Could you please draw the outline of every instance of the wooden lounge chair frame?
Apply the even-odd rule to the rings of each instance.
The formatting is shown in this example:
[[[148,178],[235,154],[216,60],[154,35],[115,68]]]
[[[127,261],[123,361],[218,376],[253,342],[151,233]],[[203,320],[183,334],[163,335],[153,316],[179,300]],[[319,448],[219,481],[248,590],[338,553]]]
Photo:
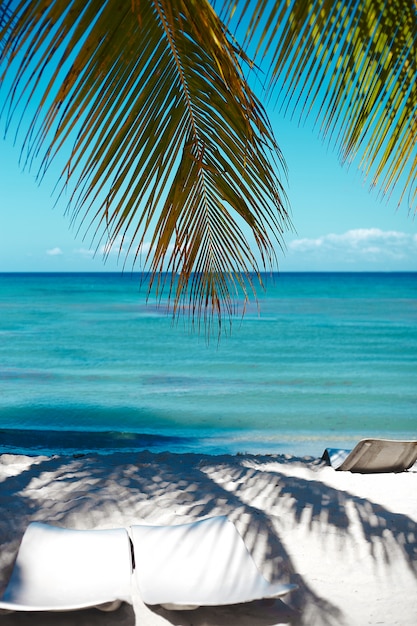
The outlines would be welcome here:
[[[401,472],[409,469],[417,462],[417,441],[406,441],[382,439],[363,439],[357,444],[353,450],[344,450],[327,448],[323,454],[322,459],[337,470],[364,473]]]

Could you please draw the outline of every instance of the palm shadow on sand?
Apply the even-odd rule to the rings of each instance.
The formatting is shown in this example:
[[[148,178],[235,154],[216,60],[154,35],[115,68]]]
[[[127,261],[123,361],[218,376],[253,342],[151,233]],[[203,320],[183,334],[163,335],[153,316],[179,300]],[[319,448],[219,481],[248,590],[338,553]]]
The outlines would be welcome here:
[[[7,511],[0,522],[3,567],[0,573],[0,584],[3,589],[10,574],[21,536],[30,521],[42,521],[58,526],[86,528],[106,527],[110,514],[113,525],[126,526],[143,523],[158,524],[181,523],[216,515],[229,515],[243,537],[249,550],[267,578],[298,584],[298,590],[279,600],[224,607],[200,608],[190,612],[167,611],[161,607],[148,607],[155,615],[174,625],[213,626],[265,626],[282,623],[297,626],[343,626],[345,620],[339,609],[326,599],[317,595],[296,568],[286,547],[286,534],[289,528],[302,522],[310,528],[319,523],[322,533],[335,532],[342,537],[350,531],[351,520],[346,510],[354,511],[369,550],[375,560],[382,558],[389,564],[391,557],[390,547],[392,538],[400,548],[405,562],[417,578],[417,534],[415,522],[406,516],[393,513],[370,501],[333,488],[321,482],[287,475],[279,471],[279,465],[272,471],[262,468],[262,457],[255,457],[259,468],[248,466],[244,457],[159,454],[143,452],[134,455],[115,454],[104,458],[99,456],[45,458],[14,475],[7,476],[0,485],[0,503],[2,511]],[[131,606],[123,605],[116,613],[106,614],[93,610],[62,614],[43,614],[41,624],[58,626],[135,625],[135,614]],[[30,626],[34,615],[14,613],[0,617],[1,626]]]

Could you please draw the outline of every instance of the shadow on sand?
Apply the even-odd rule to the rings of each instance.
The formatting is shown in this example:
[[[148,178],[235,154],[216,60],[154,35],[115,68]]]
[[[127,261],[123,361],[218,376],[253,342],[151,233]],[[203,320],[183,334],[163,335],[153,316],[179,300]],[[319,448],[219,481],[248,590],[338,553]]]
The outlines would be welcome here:
[[[392,541],[400,550],[406,564],[417,578],[417,538],[416,523],[405,515],[395,514],[370,501],[333,488],[320,481],[308,480],[279,472],[279,465],[268,471],[271,457],[254,457],[256,463],[248,467],[247,457],[158,454],[142,452],[137,454],[94,455],[73,457],[22,457],[20,471],[5,471],[0,487],[0,505],[2,513],[0,524],[1,563],[0,592],[4,589],[12,568],[20,540],[29,521],[42,521],[58,526],[85,528],[107,527],[128,526],[141,523],[160,524],[182,523],[216,515],[227,515],[232,519],[266,578],[298,584],[298,590],[281,600],[256,602],[228,607],[201,608],[191,612],[168,611],[160,607],[149,607],[157,623],[168,623],[178,626],[264,626],[283,623],[298,626],[343,626],[346,622],[338,607],[316,594],[306,580],[298,573],[287,545],[288,532],[303,522],[308,532],[318,526],[323,539],[330,534],[342,543],[352,530],[353,514],[373,558],[390,564]],[[136,613],[131,606],[123,605],[117,612],[106,614],[93,610],[59,614],[42,614],[41,624],[59,626],[134,626]],[[0,615],[0,626],[33,626],[33,614],[14,614]],[[4,455],[0,462],[15,467],[19,457]]]

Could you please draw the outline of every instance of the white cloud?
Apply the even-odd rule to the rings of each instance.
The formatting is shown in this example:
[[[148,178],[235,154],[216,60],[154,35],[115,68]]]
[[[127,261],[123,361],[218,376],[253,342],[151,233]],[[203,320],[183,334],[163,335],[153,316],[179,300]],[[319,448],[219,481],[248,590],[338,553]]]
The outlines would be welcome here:
[[[46,254],[49,256],[58,256],[63,255],[63,251],[59,247],[55,247],[46,251]]]
[[[77,254],[83,257],[91,258],[94,256],[95,252],[94,250],[85,248],[74,249],[75,254]]]
[[[330,270],[332,262],[343,262],[348,265],[361,265],[365,267],[370,264],[381,264],[406,262],[415,266],[417,251],[417,235],[396,231],[384,231],[378,228],[370,228],[368,229],[353,229],[341,234],[331,233],[315,238],[296,239],[288,243],[288,250],[293,256],[326,261]]]
[[[320,249],[333,250],[353,250],[363,254],[371,253],[390,254],[399,254],[403,255],[407,249],[417,246],[417,236],[395,231],[385,231],[375,228],[369,229],[358,229],[350,230],[342,234],[329,234],[313,239],[302,239],[294,240],[288,244],[288,248],[297,251],[307,251]]]

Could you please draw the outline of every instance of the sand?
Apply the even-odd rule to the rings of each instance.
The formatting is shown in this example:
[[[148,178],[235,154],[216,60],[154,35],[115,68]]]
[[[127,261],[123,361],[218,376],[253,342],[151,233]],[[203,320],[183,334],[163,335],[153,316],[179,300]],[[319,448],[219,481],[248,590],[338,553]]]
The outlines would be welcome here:
[[[215,515],[227,515],[236,525],[259,568],[267,579],[296,583],[299,589],[279,600],[185,611],[169,611],[159,607],[148,607],[135,597],[134,606],[125,604],[111,614],[92,609],[67,613],[11,613],[0,616],[0,626],[114,626],[153,626],[171,624],[179,626],[262,626],[280,624],[307,626],[362,626],[370,624],[413,626],[417,623],[417,468],[400,474],[362,475],[336,471],[315,459],[284,456],[207,456],[196,454],[156,454],[142,452],[135,454],[38,457],[0,455],[0,595],[7,583],[22,536],[29,521],[39,521],[70,528],[111,528],[143,523],[172,524],[187,522]]]

